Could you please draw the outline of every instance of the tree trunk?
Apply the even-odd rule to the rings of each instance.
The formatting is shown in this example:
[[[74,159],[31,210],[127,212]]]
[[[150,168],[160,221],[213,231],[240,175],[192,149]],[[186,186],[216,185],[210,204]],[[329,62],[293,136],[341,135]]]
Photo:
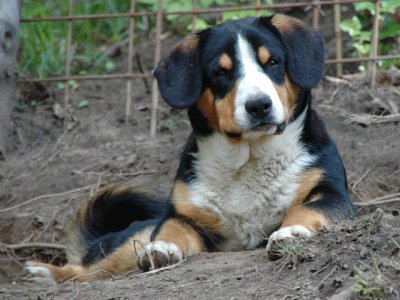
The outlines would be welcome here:
[[[10,120],[10,116],[15,99],[16,83],[16,61],[18,46],[18,38],[19,20],[21,4],[21,0],[0,0],[0,160],[5,159],[6,142],[8,137],[8,133]]]

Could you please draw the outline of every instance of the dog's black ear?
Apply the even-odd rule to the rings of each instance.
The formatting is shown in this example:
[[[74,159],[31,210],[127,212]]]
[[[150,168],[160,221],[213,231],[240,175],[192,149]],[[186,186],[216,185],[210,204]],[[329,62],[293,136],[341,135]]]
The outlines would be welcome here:
[[[160,93],[163,99],[171,106],[175,108],[186,108],[191,106],[196,102],[202,91],[203,82],[202,81],[202,72],[200,64],[199,52],[198,50],[201,33],[197,34],[192,34],[187,37],[181,42],[174,46],[169,54],[163,59],[160,62],[153,72],[154,75],[157,80]]]
[[[293,83],[303,90],[309,90],[315,86],[321,79],[323,73],[324,63],[324,45],[322,36],[315,30],[306,26],[302,21],[282,14],[277,14],[271,17],[261,17],[260,22],[264,25],[270,28],[273,27],[277,30],[285,46],[287,55],[286,69]]]

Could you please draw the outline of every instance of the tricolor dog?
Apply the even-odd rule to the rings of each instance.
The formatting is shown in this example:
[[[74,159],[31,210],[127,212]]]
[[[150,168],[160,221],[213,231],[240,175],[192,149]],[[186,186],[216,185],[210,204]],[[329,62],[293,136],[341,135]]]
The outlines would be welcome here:
[[[28,261],[25,269],[27,273],[59,282],[71,279],[82,281],[104,278],[138,268],[148,270],[176,263],[196,253],[207,251],[238,251],[257,248],[266,244],[267,251],[271,251],[271,245],[288,238],[308,237],[334,220],[343,219],[356,214],[348,194],[345,171],[335,144],[328,134],[323,123],[312,107],[310,90],[321,80],[324,64],[323,40],[317,32],[296,19],[280,14],[269,17],[249,18],[226,22],[189,36],[175,46],[154,71],[162,98],[172,107],[187,110],[193,130],[184,148],[171,194],[165,201],[126,185],[116,185],[105,188],[84,203],[77,214],[69,232],[68,245],[68,264],[62,267]]]

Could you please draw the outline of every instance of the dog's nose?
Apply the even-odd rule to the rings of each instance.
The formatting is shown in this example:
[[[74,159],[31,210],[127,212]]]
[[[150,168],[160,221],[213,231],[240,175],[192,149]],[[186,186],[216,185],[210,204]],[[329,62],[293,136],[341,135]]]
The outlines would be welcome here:
[[[267,117],[271,110],[272,106],[272,102],[270,98],[268,97],[263,97],[255,100],[247,101],[245,104],[245,108],[248,113],[253,117],[258,119],[262,119],[266,117]]]

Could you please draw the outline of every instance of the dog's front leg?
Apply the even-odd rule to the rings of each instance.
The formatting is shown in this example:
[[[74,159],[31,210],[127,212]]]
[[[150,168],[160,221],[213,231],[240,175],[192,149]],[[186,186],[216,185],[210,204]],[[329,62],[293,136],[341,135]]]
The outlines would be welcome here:
[[[267,250],[270,256],[273,256],[273,246],[274,244],[282,242],[287,239],[299,237],[310,237],[314,233],[321,229],[329,223],[327,218],[320,212],[312,208],[307,207],[307,206],[303,204],[301,205],[297,205],[290,208],[285,216],[282,224],[280,228],[276,231],[271,234],[268,239]]]
[[[143,248],[137,256],[137,266],[141,269],[146,271],[150,269],[155,269],[174,264],[179,262],[188,256],[201,252],[205,250],[204,243],[199,234],[190,226],[176,219],[171,218],[165,221],[160,228],[159,232],[154,240]]]

